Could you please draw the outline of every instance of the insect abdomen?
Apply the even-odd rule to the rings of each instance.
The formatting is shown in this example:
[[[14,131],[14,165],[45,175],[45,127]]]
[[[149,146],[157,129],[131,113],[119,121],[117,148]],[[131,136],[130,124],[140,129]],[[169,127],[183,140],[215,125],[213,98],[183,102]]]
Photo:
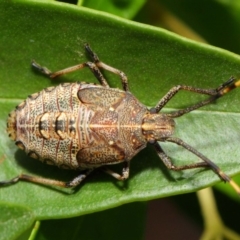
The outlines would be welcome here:
[[[16,145],[20,148],[26,151],[27,154],[32,157],[38,159],[47,163],[57,165],[61,167],[76,168],[78,167],[75,156],[79,146],[76,128],[79,107],[80,103],[77,96],[77,93],[81,86],[78,82],[73,84],[63,84],[56,87],[50,87],[38,93],[33,94],[23,102],[17,106],[16,110],[10,113],[7,126],[7,130],[11,138],[16,141]]]

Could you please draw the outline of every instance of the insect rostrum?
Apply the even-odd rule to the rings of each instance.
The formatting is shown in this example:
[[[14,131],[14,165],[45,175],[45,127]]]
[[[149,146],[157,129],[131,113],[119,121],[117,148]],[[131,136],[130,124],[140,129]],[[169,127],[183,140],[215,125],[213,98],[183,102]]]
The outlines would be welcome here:
[[[84,47],[91,57],[93,62],[87,62],[55,72],[53,72],[33,61],[31,66],[52,78],[87,67],[91,70],[101,85],[82,83],[65,83],[55,87],[50,87],[31,95],[23,102],[18,105],[9,115],[7,125],[7,131],[11,139],[15,141],[17,146],[22,149],[30,156],[48,164],[52,164],[62,168],[68,168],[78,170],[86,170],[69,182],[63,182],[22,174],[8,181],[1,181],[0,185],[12,184],[22,180],[65,187],[74,187],[78,185],[96,168],[100,167],[107,173],[119,180],[126,180],[129,176],[129,164],[131,159],[149,143],[155,147],[156,152],[167,168],[176,171],[202,167],[210,167],[224,182],[229,182],[236,191],[240,194],[240,189],[235,182],[208,158],[180,139],[172,136],[175,126],[174,118],[179,117],[189,112],[211,103],[222,96],[240,85],[240,81],[235,81],[233,77],[215,89],[204,89],[181,85],[175,86],[164,96],[160,100],[154,108],[149,109],[140,102],[129,90],[127,77],[123,72],[100,61],[97,55],[91,49],[87,43]],[[184,90],[207,95],[207,99],[191,106],[168,114],[158,113],[179,90]],[[175,166],[163,150],[159,142],[171,142],[181,146],[199,157],[203,161],[181,166]],[[122,83],[123,89],[110,88],[100,70],[101,68],[119,75]],[[123,169],[121,174],[116,173],[109,169],[107,165],[123,163]]]

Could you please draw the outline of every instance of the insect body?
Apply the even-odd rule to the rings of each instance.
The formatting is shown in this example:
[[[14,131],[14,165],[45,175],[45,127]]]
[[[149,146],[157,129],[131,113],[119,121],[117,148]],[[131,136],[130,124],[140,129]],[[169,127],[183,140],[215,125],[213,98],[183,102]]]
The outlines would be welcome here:
[[[240,188],[209,159],[181,140],[172,136],[175,125],[173,118],[180,116],[210,103],[240,85],[238,81],[231,78],[226,82],[215,89],[203,89],[180,85],[174,87],[150,110],[136,99],[128,89],[128,80],[124,73],[101,62],[96,54],[92,52],[88,44],[84,46],[94,62],[87,62],[53,73],[46,68],[33,61],[32,66],[52,78],[73,71],[87,67],[94,73],[101,85],[82,83],[65,83],[55,87],[50,87],[31,95],[14,110],[9,115],[7,126],[7,131],[18,147],[26,151],[28,155],[49,164],[57,165],[59,167],[85,171],[68,183],[22,174],[9,181],[0,182],[0,185],[12,184],[20,180],[24,180],[46,184],[50,184],[65,187],[74,187],[81,183],[84,178],[96,168],[104,166],[103,170],[119,180],[126,180],[129,175],[129,163],[132,158],[149,143],[153,144],[160,158],[168,168],[176,171],[201,167],[210,167],[224,181],[229,182],[239,194]],[[179,90],[185,90],[208,95],[209,98],[185,109],[166,114],[158,113]],[[180,145],[199,157],[203,161],[182,166],[175,166],[160,146],[159,142],[168,141]],[[110,88],[107,82],[101,73],[100,68],[106,69],[120,76],[124,90]],[[121,174],[116,173],[107,168],[106,165],[121,163],[122,162],[124,166]]]
[[[71,84],[63,84],[53,88],[48,88],[36,94],[31,95],[26,101],[19,105],[15,111],[10,116],[8,122],[9,127],[8,131],[18,146],[24,150],[32,157],[60,167],[75,169],[93,168],[98,167],[104,164],[112,164],[130,160],[138,152],[146,145],[145,137],[142,133],[141,123],[143,118],[147,118],[148,112],[147,108],[138,101],[131,93],[86,83],[73,83]]]

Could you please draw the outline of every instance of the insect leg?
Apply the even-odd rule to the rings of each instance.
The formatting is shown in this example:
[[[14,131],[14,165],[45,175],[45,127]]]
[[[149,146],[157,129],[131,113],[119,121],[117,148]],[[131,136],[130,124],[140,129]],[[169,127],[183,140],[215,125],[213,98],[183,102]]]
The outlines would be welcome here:
[[[128,81],[126,74],[123,72],[104,63],[100,61],[96,53],[94,53],[88,44],[85,44],[85,48],[88,53],[92,59],[95,64],[100,68],[102,68],[115,74],[119,75],[121,80],[122,84],[124,90],[127,91],[129,90]]]
[[[78,185],[93,171],[93,169],[89,169],[84,173],[82,173],[71,181],[67,182],[66,182],[44,178],[24,174],[20,174],[20,175],[10,180],[6,181],[0,181],[0,186],[5,186],[14,184],[20,181],[25,181],[42,184],[43,185],[50,185],[68,188],[77,186]]]
[[[44,67],[39,64],[34,60],[32,60],[32,66],[39,71],[45,75],[53,79],[54,78],[74,71],[79,70],[85,67],[87,67],[91,70],[102,86],[109,87],[109,86],[106,80],[99,69],[99,68],[103,68],[104,69],[120,76],[122,84],[124,90],[127,91],[129,90],[128,85],[128,81],[127,76],[123,72],[108,65],[100,61],[98,57],[92,50],[88,44],[85,44],[85,48],[88,53],[92,59],[94,61],[92,62],[87,62],[70,67],[54,72],[50,71],[48,68]]]
[[[166,114],[167,116],[172,117],[172,118],[181,116],[189,112],[199,108],[208,104],[212,102],[221,97],[230,91],[239,86],[240,86],[240,80],[234,82],[235,79],[232,76],[230,79],[215,89],[204,89],[192,87],[191,86],[179,85],[174,87],[159,101],[155,107],[151,109],[151,112],[156,113],[160,111],[175,94],[180,90],[184,90],[194,92],[196,93],[210,95],[211,97],[187,108],[176,111],[172,113]]]
[[[33,67],[45,75],[46,75],[52,79],[62,75],[68,73],[78,70],[83,69],[81,68],[87,67],[91,70],[102,86],[109,87],[109,86],[106,80],[99,69],[96,64],[91,62],[87,62],[70,67],[54,72],[51,72],[48,68],[44,67],[39,64],[34,60],[32,60],[32,67]]]
[[[172,162],[171,160],[163,150],[157,141],[156,143],[155,141],[154,146],[156,150],[158,155],[163,162],[166,167],[171,170],[178,171],[189,169],[205,167],[209,167],[208,163],[204,162],[200,162],[186,165],[180,166],[175,166]]]
[[[88,169],[83,173],[82,173],[78,176],[74,178],[74,179],[70,181],[65,183],[65,187],[74,187],[78,185],[91,173],[94,169]]]
[[[209,159],[192,147],[180,139],[178,138],[173,137],[169,137],[169,138],[164,139],[165,141],[172,142],[176,144],[181,146],[200,158],[203,162],[186,165],[178,167],[171,165],[171,163],[169,164],[170,168],[171,169],[176,171],[201,167],[208,167],[212,169],[219,177],[222,180],[229,183],[240,196],[240,187],[226,174],[214,163]],[[168,168],[169,168],[165,161],[169,160],[169,159],[163,151],[159,144],[156,142],[154,145],[157,152],[159,156],[163,161]]]
[[[129,175],[129,171],[130,169],[129,164],[130,166],[129,162],[125,161],[127,162],[124,162],[124,166],[122,170],[122,175],[119,174],[113,171],[106,167],[101,168],[103,171],[115,178],[121,181],[128,179]]]

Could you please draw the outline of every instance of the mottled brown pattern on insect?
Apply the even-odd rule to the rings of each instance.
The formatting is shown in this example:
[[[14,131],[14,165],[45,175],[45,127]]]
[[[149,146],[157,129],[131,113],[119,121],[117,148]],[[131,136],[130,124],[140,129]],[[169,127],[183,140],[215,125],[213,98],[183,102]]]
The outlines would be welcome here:
[[[22,174],[9,181],[0,182],[0,185],[10,184],[23,180],[66,187],[73,187],[79,184],[97,167],[123,162],[122,175],[116,173],[105,167],[101,169],[119,180],[125,180],[129,177],[130,160],[149,143],[153,145],[158,155],[167,168],[175,171],[203,167],[210,167],[222,180],[230,183],[239,194],[240,189],[235,182],[208,158],[180,139],[172,136],[175,126],[174,119],[194,110],[211,103],[222,96],[240,85],[240,81],[235,81],[232,77],[215,89],[204,89],[181,85],[174,86],[166,95],[162,97],[155,107],[150,110],[145,106],[129,92],[128,81],[126,76],[123,72],[100,61],[98,57],[91,49],[88,44],[84,46],[93,61],[80,64],[56,72],[52,72],[46,68],[41,66],[34,61],[32,63],[33,67],[52,78],[67,73],[87,67],[93,72],[101,85],[81,83],[65,83],[55,87],[50,87],[31,95],[23,102],[18,105],[16,109],[9,114],[7,129],[10,137],[15,141],[17,146],[25,151],[30,156],[46,163],[56,165],[63,168],[69,168],[77,170],[85,169],[86,171],[67,183],[59,181],[41,178]],[[208,98],[184,109],[165,114],[159,112],[166,104],[179,90],[183,90],[208,95]],[[199,157],[203,161],[176,167],[162,148],[159,142],[171,142],[181,146]],[[120,76],[123,90],[110,88],[100,69],[102,68]]]
[[[77,169],[100,166],[103,162],[107,164],[112,164],[124,161],[129,160],[147,144],[142,134],[141,123],[144,116],[148,110],[130,93],[115,89],[106,89],[103,87],[92,84],[78,83],[60,85],[56,87],[51,87],[32,95],[22,104],[15,111],[16,118],[9,117],[9,125],[14,125],[15,132],[11,127],[7,128],[9,133],[13,132],[16,137],[13,139],[18,143],[17,145],[26,151],[31,157],[36,158],[46,163]]]
[[[8,131],[21,148],[25,150],[29,155],[42,161],[60,166],[64,164],[71,168],[76,169],[78,166],[76,159],[76,148],[79,149],[78,134],[76,124],[78,120],[79,107],[82,103],[78,101],[77,93],[82,86],[86,86],[76,83],[71,84],[63,84],[56,87],[50,87],[36,94],[32,94],[24,103],[19,105],[14,112],[10,114],[8,121]]]

